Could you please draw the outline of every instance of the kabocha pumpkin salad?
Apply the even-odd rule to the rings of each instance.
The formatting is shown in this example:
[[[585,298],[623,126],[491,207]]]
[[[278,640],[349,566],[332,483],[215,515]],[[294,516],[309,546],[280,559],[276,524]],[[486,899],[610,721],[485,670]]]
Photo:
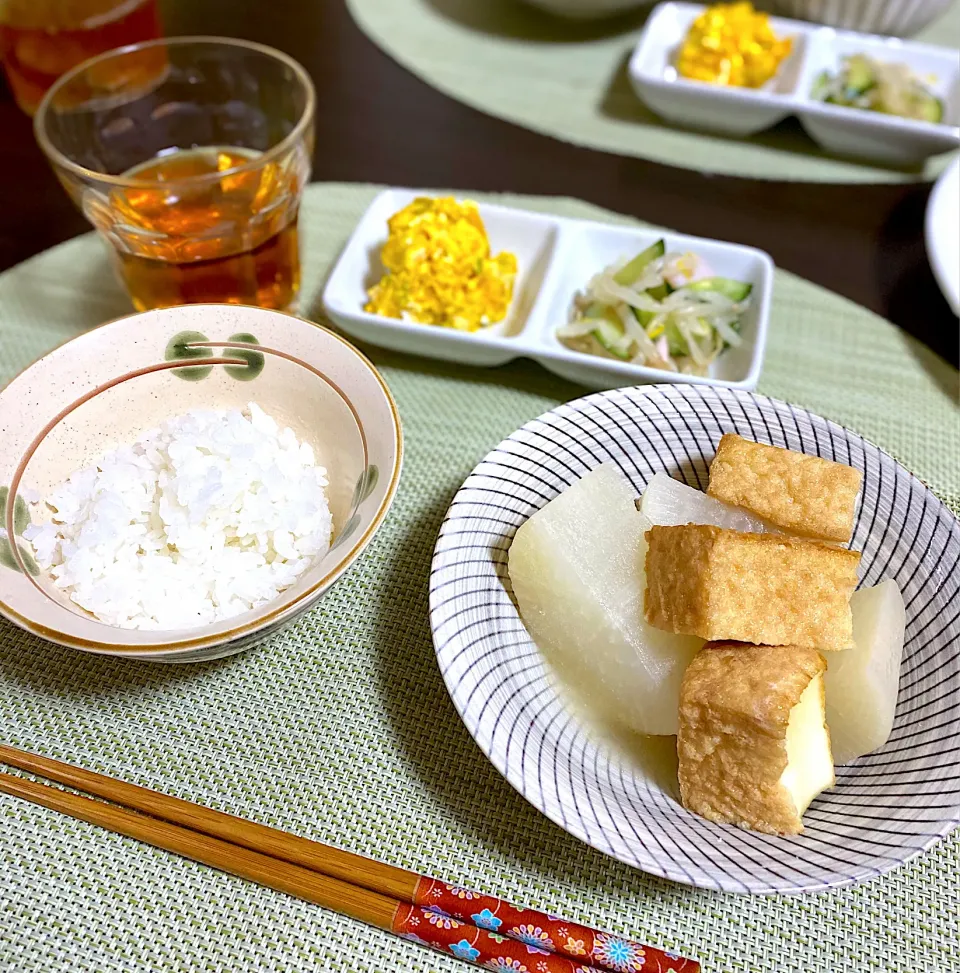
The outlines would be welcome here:
[[[771,27],[768,15],[755,10],[750,2],[716,3],[706,9],[692,24],[681,47],[676,65],[679,75],[688,79],[735,87],[760,88],[775,76],[781,65],[792,52],[792,38],[778,38]]]
[[[460,202],[451,197],[437,198],[419,197],[388,220],[389,237],[382,251],[382,260],[386,273],[369,291],[365,311],[378,315],[469,332],[473,332],[504,319],[510,306],[517,269],[516,256],[508,251],[492,256],[488,236],[476,204],[468,201]]]

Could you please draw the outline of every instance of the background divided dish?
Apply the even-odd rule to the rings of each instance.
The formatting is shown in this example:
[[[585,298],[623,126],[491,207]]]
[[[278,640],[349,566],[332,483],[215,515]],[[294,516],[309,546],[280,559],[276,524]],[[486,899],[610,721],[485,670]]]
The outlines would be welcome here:
[[[954,758],[960,744],[960,716],[955,702],[960,692],[960,524],[921,482],[870,442],[805,410],[761,396],[725,389],[675,385],[620,390],[592,395],[558,407],[523,426],[491,452],[471,474],[451,504],[436,544],[430,587],[431,622],[439,665],[454,703],[474,739],[509,782],[548,818],[593,847],[653,874],[705,888],[743,893],[804,892],[845,885],[881,874],[914,856],[960,823],[960,786]],[[818,796],[804,816],[804,834],[780,838],[707,822],[681,807],[671,738],[656,738],[661,745],[628,757],[596,742],[564,700],[553,675],[523,625],[512,598],[506,560],[515,531],[535,512],[601,462],[615,462],[639,495],[653,474],[664,470],[703,490],[718,440],[725,431],[855,466],[865,475],[851,546],[863,552],[859,575],[861,586],[894,577],[904,596],[908,621],[893,734],[883,748],[837,770],[837,786]]]
[[[496,366],[519,357],[530,357],[560,376],[593,388],[612,388],[636,383],[670,381],[753,389],[758,381],[765,347],[773,282],[773,264],[767,253],[748,247],[677,234],[537,214],[497,205],[479,205],[494,254],[505,249],[516,254],[519,268],[510,309],[504,321],[472,333],[387,318],[363,311],[368,288],[384,274],[379,254],[387,238],[387,219],[425,191],[391,189],[379,194],[365,213],[336,264],[322,296],[326,312],[345,332],[360,340],[396,350],[475,365]],[[714,363],[709,377],[699,378],[586,354],[565,347],[556,336],[556,330],[569,320],[575,295],[585,287],[590,277],[620,257],[632,257],[664,236],[668,250],[691,251],[706,260],[715,274],[752,283],[752,301],[742,320],[742,346],[728,349]]]
[[[794,37],[793,50],[773,79],[760,89],[713,85],[680,77],[674,66],[674,57],[692,23],[706,7],[697,4],[670,2],[658,5],[652,13],[629,63],[630,80],[639,98],[661,116],[678,124],[743,136],[757,133],[795,114],[809,134],[823,148],[836,154],[871,158],[892,164],[911,165],[960,146],[960,59],[949,49],[773,17],[770,24],[778,37]],[[862,52],[877,60],[907,63],[944,103],[943,123],[933,123],[825,103],[812,96],[815,81],[824,72],[837,73],[845,56]]]

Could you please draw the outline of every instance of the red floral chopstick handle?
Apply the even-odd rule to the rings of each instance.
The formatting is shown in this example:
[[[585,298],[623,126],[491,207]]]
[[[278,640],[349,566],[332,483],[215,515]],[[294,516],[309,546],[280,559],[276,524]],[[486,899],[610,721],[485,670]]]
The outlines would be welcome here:
[[[420,879],[414,896],[415,906],[399,908],[394,931],[493,970],[508,973],[585,973],[598,967],[619,973],[699,973],[700,965],[696,961],[608,934],[534,910],[520,908],[500,899],[424,877]]]
[[[579,963],[542,949],[530,946],[467,922],[461,922],[444,911],[404,904],[398,908],[392,931],[403,938],[438,950],[444,953],[500,973],[597,973],[596,968]]]

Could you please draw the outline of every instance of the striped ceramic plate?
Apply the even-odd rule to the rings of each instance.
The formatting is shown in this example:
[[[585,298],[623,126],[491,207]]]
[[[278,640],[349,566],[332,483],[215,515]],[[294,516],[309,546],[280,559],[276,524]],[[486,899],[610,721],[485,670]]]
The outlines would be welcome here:
[[[905,37],[913,34],[945,11],[954,0],[775,0],[775,11],[783,16],[800,18],[844,29]]]
[[[862,437],[798,408],[746,392],[678,385],[602,392],[559,407],[528,423],[491,452],[469,477],[451,505],[437,543],[431,579],[431,617],[438,661],[450,693],[469,731],[499,771],[539,810],[578,838],[624,862],[671,879],[711,889],[755,893],[813,891],[847,884],[881,874],[920,852],[960,822],[960,524],[919,480]],[[837,771],[837,786],[819,797],[805,815],[805,833],[795,837],[774,837],[710,823],[682,809],[675,780],[595,744],[557,696],[554,681],[525,630],[511,598],[505,560],[513,532],[534,512],[600,462],[616,462],[639,493],[653,473],[664,469],[704,488],[714,447],[725,430],[853,465],[864,472],[864,489],[852,546],[862,550],[861,585],[894,577],[904,594],[908,622],[895,727],[886,747]]]

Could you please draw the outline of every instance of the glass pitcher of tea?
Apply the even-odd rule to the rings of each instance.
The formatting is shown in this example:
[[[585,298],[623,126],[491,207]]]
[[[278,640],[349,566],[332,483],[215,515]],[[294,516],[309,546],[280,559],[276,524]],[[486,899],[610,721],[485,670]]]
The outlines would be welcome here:
[[[160,37],[161,29],[156,0],[0,0],[0,56],[11,88],[19,106],[30,115],[35,111],[42,97],[56,79],[70,69],[91,57],[114,48]]]

